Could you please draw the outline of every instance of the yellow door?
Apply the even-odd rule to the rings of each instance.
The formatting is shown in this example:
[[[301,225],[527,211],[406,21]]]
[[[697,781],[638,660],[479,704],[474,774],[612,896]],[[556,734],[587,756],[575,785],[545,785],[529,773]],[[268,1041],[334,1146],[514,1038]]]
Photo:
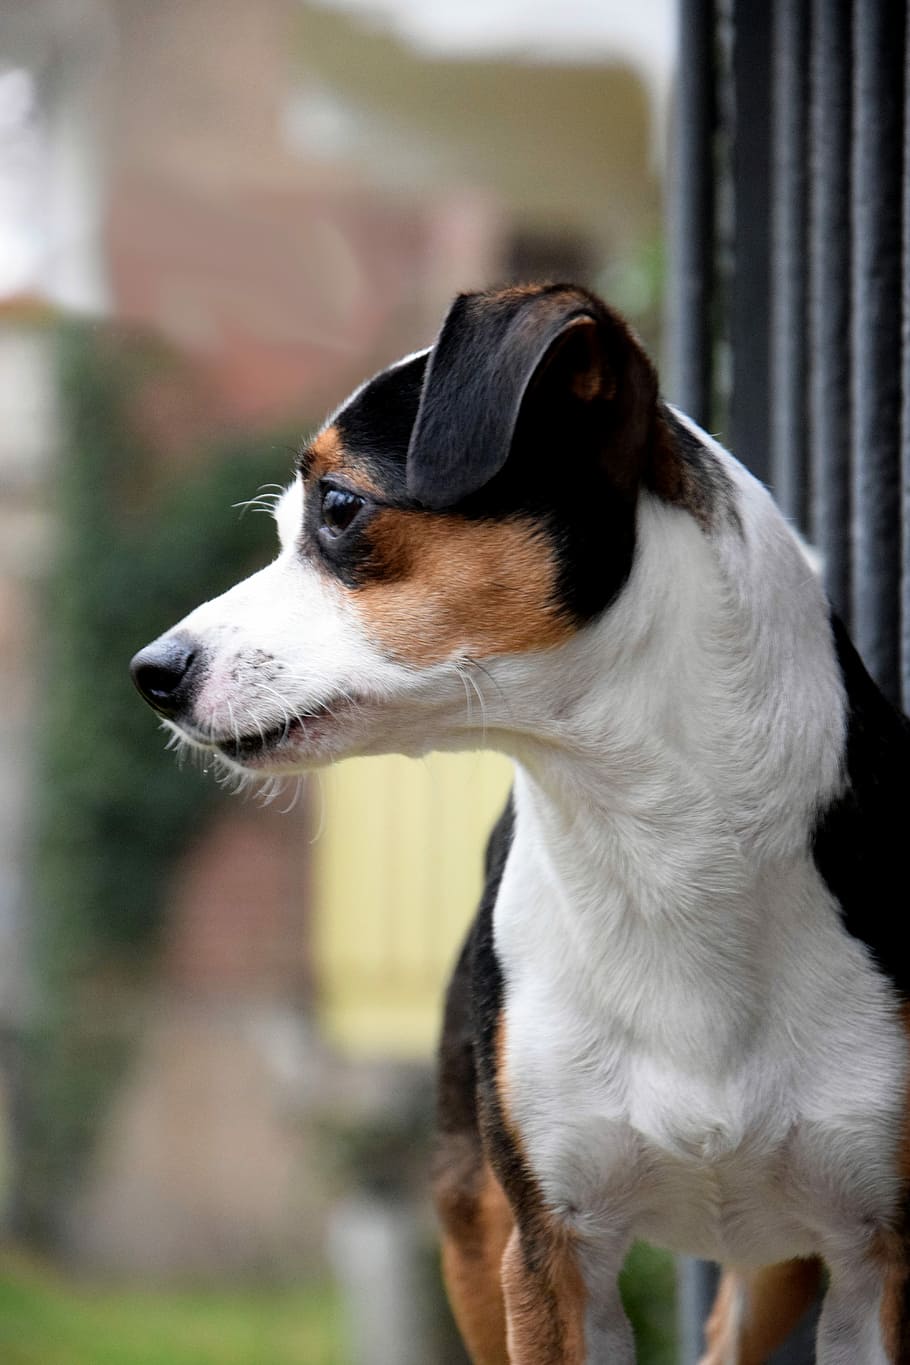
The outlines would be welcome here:
[[[324,1029],[335,1043],[362,1056],[419,1057],[430,1055],[437,1039],[445,984],[482,888],[482,857],[488,834],[505,802],[512,778],[511,763],[495,754],[435,754],[419,761],[390,757],[351,760],[325,772],[313,797],[319,829],[315,842],[315,957]]]

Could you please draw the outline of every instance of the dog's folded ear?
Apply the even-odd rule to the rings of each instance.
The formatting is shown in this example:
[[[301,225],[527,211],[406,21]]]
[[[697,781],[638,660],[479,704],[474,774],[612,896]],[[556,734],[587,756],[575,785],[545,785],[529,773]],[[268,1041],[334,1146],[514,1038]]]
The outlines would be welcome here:
[[[572,285],[542,285],[460,295],[453,303],[430,355],[407,457],[408,495],[425,507],[439,510],[457,505],[494,479],[527,435],[591,447],[606,462],[616,486],[630,490],[636,485],[653,422],[658,386],[651,364],[623,321],[588,291]]]

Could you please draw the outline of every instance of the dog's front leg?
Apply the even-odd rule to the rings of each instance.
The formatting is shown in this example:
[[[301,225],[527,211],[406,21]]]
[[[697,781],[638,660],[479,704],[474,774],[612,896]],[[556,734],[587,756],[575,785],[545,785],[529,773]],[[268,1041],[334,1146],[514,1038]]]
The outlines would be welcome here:
[[[910,1305],[908,1295],[907,1261],[899,1248],[888,1248],[886,1254],[828,1260],[830,1278],[819,1325],[817,1352],[817,1365],[910,1365]]]
[[[535,1219],[531,1226],[516,1225],[504,1254],[502,1272],[510,1365],[634,1365],[635,1351],[632,1330],[621,1303],[617,1281],[626,1247],[617,1243],[614,1253],[599,1245],[596,1250],[554,1221]]]

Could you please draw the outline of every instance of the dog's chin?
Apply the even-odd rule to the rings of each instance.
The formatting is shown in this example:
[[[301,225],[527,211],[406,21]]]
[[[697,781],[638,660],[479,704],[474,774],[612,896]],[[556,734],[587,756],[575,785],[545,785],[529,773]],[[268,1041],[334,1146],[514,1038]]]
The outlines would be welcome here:
[[[202,726],[189,717],[177,722],[165,719],[166,726],[187,746],[213,754],[236,772],[264,777],[291,776],[353,757],[395,753],[418,758],[433,748],[462,748],[464,743],[452,743],[452,736],[462,739],[461,698],[437,700],[436,707],[428,706],[428,696],[417,689],[396,696],[344,698],[336,697],[324,705],[314,705],[279,724],[273,720],[245,725],[229,734],[212,725]],[[421,709],[421,723],[415,723],[415,711]]]
[[[351,745],[350,724],[343,724],[336,714],[318,712],[311,715],[297,717],[281,726],[220,741],[215,747],[217,752],[232,764],[249,771],[264,775],[292,774],[329,763],[347,754]]]
[[[331,763],[356,751],[359,731],[357,709],[351,704],[335,702],[332,706],[316,707],[277,725],[264,724],[246,732],[239,731],[226,737],[201,731],[191,726],[173,726],[180,738],[194,747],[210,751],[225,760],[233,768],[263,776],[291,775]]]

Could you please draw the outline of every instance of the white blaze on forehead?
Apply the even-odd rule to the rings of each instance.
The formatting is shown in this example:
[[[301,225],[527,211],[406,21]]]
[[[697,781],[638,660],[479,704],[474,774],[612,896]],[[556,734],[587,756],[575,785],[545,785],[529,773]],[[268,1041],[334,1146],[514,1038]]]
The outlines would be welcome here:
[[[297,478],[284,491],[275,508],[274,515],[281,544],[284,549],[293,543],[302,525],[303,507],[304,500],[302,479]]]

